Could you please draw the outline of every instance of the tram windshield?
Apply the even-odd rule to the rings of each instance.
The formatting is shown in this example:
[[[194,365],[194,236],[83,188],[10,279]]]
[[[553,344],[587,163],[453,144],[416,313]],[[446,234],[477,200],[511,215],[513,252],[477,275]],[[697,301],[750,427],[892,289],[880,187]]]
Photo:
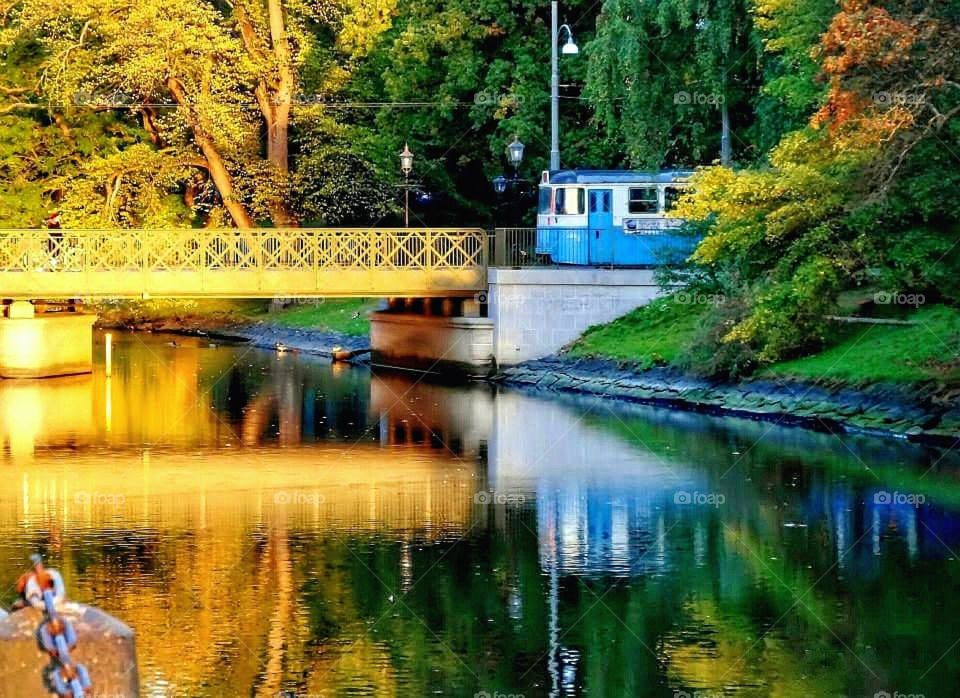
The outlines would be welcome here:
[[[539,191],[539,199],[538,212],[541,214],[550,214],[551,212],[550,205],[551,207],[551,188],[547,187],[541,187]]]
[[[554,212],[559,215],[582,215],[585,211],[585,190],[582,188],[557,188],[555,191],[555,201]]]

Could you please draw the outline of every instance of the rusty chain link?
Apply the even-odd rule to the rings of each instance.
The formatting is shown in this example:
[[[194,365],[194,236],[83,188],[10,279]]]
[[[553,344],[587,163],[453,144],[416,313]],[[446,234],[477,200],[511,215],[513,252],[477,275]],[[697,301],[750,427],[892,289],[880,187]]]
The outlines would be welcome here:
[[[39,626],[40,644],[51,656],[51,663],[46,673],[50,684],[57,695],[73,698],[84,698],[91,685],[89,674],[85,666],[72,660],[70,652],[77,644],[77,638],[72,623],[57,612],[57,604],[65,601],[65,588],[60,574],[56,570],[43,568],[39,556],[35,555],[30,557],[34,564],[34,572],[28,577],[24,591],[24,596],[29,605],[44,610],[44,618]]]

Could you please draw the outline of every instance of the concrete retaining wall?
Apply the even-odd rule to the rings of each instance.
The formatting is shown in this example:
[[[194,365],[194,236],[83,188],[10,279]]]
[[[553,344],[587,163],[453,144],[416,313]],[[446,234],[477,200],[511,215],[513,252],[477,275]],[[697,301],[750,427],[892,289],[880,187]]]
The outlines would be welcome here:
[[[661,292],[655,281],[652,269],[594,269],[590,268],[516,269],[490,268],[489,273],[489,317],[494,325],[494,354],[499,364],[510,365],[552,354],[576,338],[590,326],[608,322],[656,298]]]
[[[379,311],[370,313],[370,338],[373,363],[395,367],[404,367],[431,372],[455,371],[475,375],[486,375],[490,371],[493,348],[493,326],[488,318],[428,316],[411,313]]]

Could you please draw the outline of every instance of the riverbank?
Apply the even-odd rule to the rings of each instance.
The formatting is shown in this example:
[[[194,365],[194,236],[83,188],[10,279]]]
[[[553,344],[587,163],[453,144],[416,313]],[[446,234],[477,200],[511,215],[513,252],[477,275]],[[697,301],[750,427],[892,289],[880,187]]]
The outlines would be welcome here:
[[[695,376],[675,366],[663,365],[665,354],[676,353],[676,338],[681,334],[673,322],[644,328],[641,333],[623,325],[627,317],[590,332],[567,353],[504,369],[499,376],[501,384],[525,390],[584,395],[706,413],[746,417],[830,432],[859,432],[951,446],[960,436],[960,386],[956,381],[931,380],[918,361],[911,367],[886,356],[893,351],[903,357],[911,330],[869,327],[858,331],[874,333],[869,343],[858,333],[847,342],[861,342],[855,353],[843,344],[797,362],[778,364],[751,379],[733,382]],[[268,350],[281,346],[290,350],[330,358],[336,349],[359,350],[370,346],[365,309],[376,302],[346,298],[317,304],[296,304],[272,310],[262,300],[257,302],[116,304],[98,309],[101,326],[151,332],[169,332],[199,335],[246,343]],[[627,345],[634,361],[586,355],[585,347],[596,352],[598,336],[623,350]],[[630,347],[632,331],[646,345]],[[856,358],[854,362],[838,361],[834,354]],[[913,380],[897,380],[909,369]],[[363,354],[352,361],[365,362],[369,357]],[[894,341],[882,337],[892,332]]]
[[[336,350],[358,351],[369,347],[366,309],[376,303],[365,299],[344,299],[317,303],[295,303],[281,308],[264,301],[153,301],[145,303],[126,302],[103,304],[95,308],[99,317],[98,324],[100,328],[205,336],[226,341],[240,342],[268,350],[279,348],[330,358]],[[351,358],[352,362],[364,362],[369,358],[365,354]]]
[[[501,376],[502,384],[532,391],[574,393],[706,413],[745,417],[838,433],[857,432],[950,446],[960,437],[960,388],[931,384],[904,384],[878,383],[854,387],[839,381],[816,383],[783,378],[757,379],[732,383],[688,375],[674,369],[657,367],[639,371],[611,360],[556,356],[505,369]]]

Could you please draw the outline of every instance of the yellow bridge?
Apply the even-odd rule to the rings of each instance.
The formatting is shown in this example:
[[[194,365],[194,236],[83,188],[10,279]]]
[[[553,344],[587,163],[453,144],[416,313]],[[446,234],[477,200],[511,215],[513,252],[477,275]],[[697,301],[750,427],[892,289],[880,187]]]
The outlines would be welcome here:
[[[147,297],[211,297],[230,298],[336,296],[468,296],[487,288],[488,239],[483,229],[416,228],[418,229],[212,229],[0,230],[0,298]]]

